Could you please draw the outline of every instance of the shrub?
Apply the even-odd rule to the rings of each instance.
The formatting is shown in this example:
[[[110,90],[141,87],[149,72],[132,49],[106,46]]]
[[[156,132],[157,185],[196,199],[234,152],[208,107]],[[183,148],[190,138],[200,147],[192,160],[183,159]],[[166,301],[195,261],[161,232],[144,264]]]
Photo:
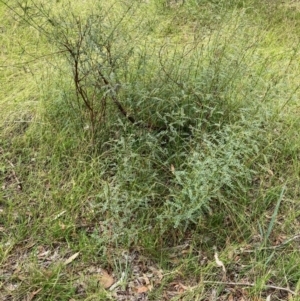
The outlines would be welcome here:
[[[188,41],[180,41],[170,34],[163,37],[154,34],[151,39],[146,35],[148,4],[141,2],[132,3],[116,2],[111,6],[106,3],[97,4],[93,9],[79,12],[70,4],[62,6],[58,15],[54,7],[33,1],[32,9],[26,11],[22,18],[34,26],[47,37],[51,46],[55,48],[57,69],[64,76],[59,98],[48,107],[56,121],[64,124],[63,130],[73,121],[76,125],[71,133],[81,139],[83,133],[90,139],[94,156],[100,156],[103,182],[99,183],[99,192],[96,196],[94,205],[106,220],[115,224],[116,233],[123,233],[126,227],[144,229],[157,225],[163,233],[174,227],[185,229],[193,224],[198,224],[207,213],[212,213],[220,207],[232,212],[237,211],[237,196],[247,191],[257,167],[254,158],[259,158],[261,149],[265,149],[265,139],[272,139],[265,134],[271,127],[278,105],[274,99],[278,85],[283,85],[291,62],[295,57],[293,53],[283,73],[271,72],[271,61],[259,49],[264,38],[260,31],[246,25],[240,16],[234,15],[217,30],[209,34],[204,31]],[[283,104],[290,100],[290,94],[281,99]],[[78,122],[82,130],[79,134]]]

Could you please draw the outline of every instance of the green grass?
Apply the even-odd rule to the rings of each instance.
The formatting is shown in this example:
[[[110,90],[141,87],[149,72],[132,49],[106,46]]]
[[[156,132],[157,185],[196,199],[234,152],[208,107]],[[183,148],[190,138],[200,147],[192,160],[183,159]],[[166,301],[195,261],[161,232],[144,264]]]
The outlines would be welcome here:
[[[45,4],[44,11],[36,10],[29,1],[29,17],[16,1],[9,2],[10,8],[0,1],[0,14],[3,21],[0,27],[0,180],[0,300],[136,300],[144,294],[145,300],[238,300],[265,300],[269,294],[272,300],[298,300],[300,285],[299,260],[300,219],[299,192],[299,95],[299,9],[292,7],[293,2],[233,1],[189,1],[165,6],[163,0],[136,2],[127,13],[129,3],[119,1],[96,4],[92,1],[75,1],[70,7],[63,1]],[[108,98],[105,118],[93,124],[89,111],[74,90],[72,58],[63,45],[67,41],[75,47],[79,25],[89,24],[90,31],[82,47],[86,59],[79,68],[83,74],[101,62],[103,74],[114,84],[120,83],[119,99],[131,116],[152,128],[132,124],[112,103],[113,95],[107,87],[95,88],[99,79],[93,72],[87,73],[84,89],[89,97]],[[96,45],[111,41],[115,69],[104,58],[107,52],[98,53]],[[226,268],[226,274],[217,266],[215,252]],[[94,101],[95,112],[101,112],[100,103]],[[100,18],[101,22],[84,23],[92,18]],[[114,284],[109,288],[105,281],[114,279]],[[158,132],[154,126],[165,129]],[[117,25],[122,17],[122,27]]]

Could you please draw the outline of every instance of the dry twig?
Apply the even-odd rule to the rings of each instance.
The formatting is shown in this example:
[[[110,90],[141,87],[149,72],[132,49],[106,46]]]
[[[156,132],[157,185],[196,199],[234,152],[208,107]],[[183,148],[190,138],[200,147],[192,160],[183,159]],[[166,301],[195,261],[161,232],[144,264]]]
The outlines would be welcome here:
[[[203,281],[204,284],[214,284],[225,285],[238,286],[253,287],[257,284],[251,283],[234,282],[230,282],[214,281]],[[271,289],[288,292],[289,293],[293,295],[296,295],[296,292],[293,291],[288,288],[281,287],[272,285],[265,285],[266,290],[267,289]]]

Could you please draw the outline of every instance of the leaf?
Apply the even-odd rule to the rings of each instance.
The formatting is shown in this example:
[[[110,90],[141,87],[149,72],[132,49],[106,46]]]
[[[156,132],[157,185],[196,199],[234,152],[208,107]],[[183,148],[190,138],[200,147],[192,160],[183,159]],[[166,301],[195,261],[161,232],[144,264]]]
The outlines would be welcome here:
[[[135,290],[138,294],[144,293],[148,291],[150,289],[146,286],[138,286],[140,287],[136,287]]]
[[[41,288],[31,293],[30,294],[27,299],[27,301],[29,301],[33,300],[36,295],[43,289]]]
[[[66,225],[61,222],[59,222],[59,225],[62,230],[65,230],[66,229]]]
[[[73,261],[79,256],[80,252],[78,252],[74,254],[67,259],[64,263],[64,265],[68,265],[69,264]]]
[[[59,218],[67,212],[66,210],[65,210],[61,212],[55,216],[52,220],[53,221],[57,220]]]
[[[232,294],[230,294],[227,300],[228,301],[234,301],[234,298]]]
[[[178,284],[184,291],[189,289],[189,286],[187,286],[183,285],[180,281]]]
[[[226,270],[224,265],[222,261],[219,260],[217,252],[216,251],[214,256],[215,260],[215,261],[218,267],[222,267],[223,272],[226,273]]]
[[[212,289],[211,293],[209,297],[209,301],[216,301],[217,299],[217,293],[216,289]],[[231,294],[228,299],[228,301],[234,301],[230,299]]]
[[[150,281],[147,275],[145,274],[144,273],[142,278],[145,282],[145,283],[147,286],[150,285]]]
[[[107,289],[111,287],[114,283],[114,280],[112,276],[108,274],[108,272],[106,270],[102,269],[101,271],[101,275],[99,277],[99,283],[103,288]]]
[[[150,266],[149,267],[149,268],[153,273],[159,280],[162,280],[164,276],[163,271],[164,270],[159,269],[159,270],[154,267]]]

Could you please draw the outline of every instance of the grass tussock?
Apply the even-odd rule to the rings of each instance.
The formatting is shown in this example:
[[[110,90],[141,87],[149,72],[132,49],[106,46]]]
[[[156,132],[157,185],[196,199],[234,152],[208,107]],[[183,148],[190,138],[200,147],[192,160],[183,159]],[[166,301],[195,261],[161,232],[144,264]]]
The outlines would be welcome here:
[[[1,26],[0,71],[0,159],[1,190],[0,195],[0,260],[1,264],[0,295],[3,300],[142,300],[257,300],[296,300],[299,292],[299,145],[299,43],[297,39],[298,9],[290,13],[292,3],[252,1],[202,1],[149,1],[63,2],[29,1],[25,3],[17,1],[0,1]]]

